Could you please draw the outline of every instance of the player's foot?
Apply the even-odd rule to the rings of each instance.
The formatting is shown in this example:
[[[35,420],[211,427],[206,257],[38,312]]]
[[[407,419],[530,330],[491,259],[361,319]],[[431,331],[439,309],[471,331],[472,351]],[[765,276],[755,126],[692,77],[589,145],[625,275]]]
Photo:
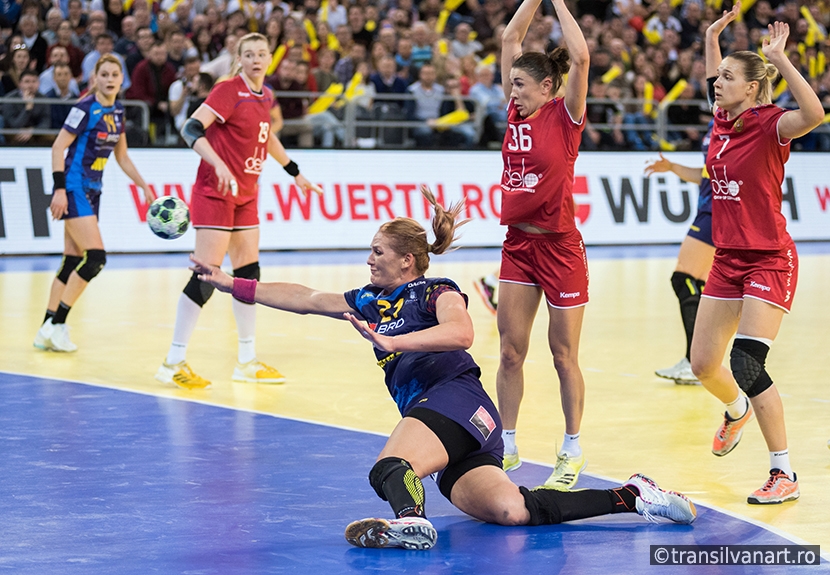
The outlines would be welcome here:
[[[519,457],[518,452],[512,453],[506,453],[506,451],[503,455],[503,470],[506,472],[510,472],[515,470],[522,466],[522,462]]]
[[[663,490],[652,480],[643,474],[636,474],[631,476],[625,485],[635,487],[639,490],[639,495],[636,500],[636,511],[647,520],[656,523],[658,518],[663,517],[680,524],[690,524],[696,519],[696,509],[693,503],[685,496],[676,492]]]
[[[557,455],[557,462],[551,475],[540,488],[561,490],[564,491],[569,490],[576,485],[580,473],[588,465],[583,453],[577,457],[573,457],[563,453]]]
[[[285,377],[276,369],[255,359],[245,364],[237,363],[231,380],[241,382],[271,384],[279,384],[285,382]]]
[[[431,548],[437,543],[437,533],[433,526],[426,518],[414,517],[407,517],[399,519],[388,520],[376,518],[368,518],[353,522],[346,527],[345,534],[346,541],[357,547],[371,548],[398,547],[413,550],[426,550]]]
[[[796,473],[794,471],[792,479],[780,469],[775,468],[770,470],[770,477],[762,487],[752,493],[746,501],[750,504],[777,504],[798,499],[800,495]]]
[[[69,336],[69,327],[65,324],[55,324],[53,328],[49,341],[50,346],[49,349],[59,352],[64,352],[69,353],[77,351],[77,347],[71,340]]]
[[[164,362],[159,368],[155,376],[156,381],[170,385],[175,385],[184,389],[203,389],[210,386],[211,382],[197,375],[184,360],[180,363],[171,365]]]
[[[36,348],[43,350],[47,350],[51,349],[51,337],[55,327],[50,318],[49,320],[45,321],[36,334],[33,344]]]
[[[486,277],[481,277],[474,281],[474,286],[481,297],[485,305],[491,312],[496,313],[497,309],[496,291],[497,285],[495,285]]]
[[[744,426],[754,418],[754,412],[751,404],[747,399],[747,410],[741,418],[734,420],[729,417],[728,412],[724,414],[724,421],[717,431],[713,441],[712,451],[715,456],[724,456],[729,453],[737,446],[741,439]]]
[[[684,357],[678,363],[671,367],[654,371],[658,377],[672,380],[679,385],[700,385],[700,381],[695,376],[691,369],[691,365],[688,359]]]

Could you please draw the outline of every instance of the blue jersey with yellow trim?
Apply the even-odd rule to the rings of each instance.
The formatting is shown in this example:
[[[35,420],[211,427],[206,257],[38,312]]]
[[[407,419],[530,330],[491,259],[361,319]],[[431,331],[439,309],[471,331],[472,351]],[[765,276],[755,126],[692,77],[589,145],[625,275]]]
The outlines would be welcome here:
[[[709,124],[707,133],[703,139],[701,148],[704,158],[703,177],[699,186],[698,213],[712,213],[712,185],[705,164],[708,153],[714,120],[711,120]]]
[[[92,94],[78,101],[68,114],[63,126],[63,129],[77,136],[69,147],[65,161],[65,169],[67,189],[71,191],[79,191],[100,189],[103,170],[109,156],[124,132],[124,109],[120,101],[109,107],[102,106]]]
[[[387,295],[382,295],[382,288],[370,285],[344,293],[348,305],[366,319],[373,331],[386,335],[395,336],[426,329],[438,325],[434,302],[444,291],[456,291],[467,299],[454,282],[446,278],[420,278],[402,285]],[[401,352],[391,353],[375,349],[378,365],[385,371],[385,382],[402,415],[408,411],[426,391],[471,370],[479,377],[481,371],[471,356],[464,350],[441,352]]]

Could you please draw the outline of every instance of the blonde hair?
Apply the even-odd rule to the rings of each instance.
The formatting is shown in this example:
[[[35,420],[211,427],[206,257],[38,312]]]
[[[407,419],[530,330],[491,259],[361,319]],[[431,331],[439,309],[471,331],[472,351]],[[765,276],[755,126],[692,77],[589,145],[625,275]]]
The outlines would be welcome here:
[[[230,71],[227,77],[231,78],[239,74],[242,69],[241,65],[239,62],[239,58],[241,58],[243,45],[248,42],[260,41],[264,42],[266,46],[270,46],[268,39],[262,34],[255,32],[244,35],[237,42],[236,50],[237,54]]]
[[[91,77],[96,77],[103,64],[109,63],[117,65],[122,75],[122,83],[124,72],[120,60],[112,54],[105,54],[99,58],[95,65],[93,73]],[[93,82],[91,78],[88,95],[93,95],[98,92],[97,83]]]
[[[747,82],[758,82],[758,89],[755,100],[757,104],[771,104],[773,91],[772,82],[775,80],[779,73],[777,69],[773,64],[765,62],[758,54],[750,51],[738,51],[728,55],[727,57],[735,60],[739,63],[744,77]]]
[[[455,233],[458,228],[467,223],[469,219],[456,223],[464,204],[463,200],[446,209],[437,202],[432,192],[425,186],[421,186],[421,192],[433,207],[432,229],[436,239],[432,244],[428,243],[426,230],[414,219],[400,217],[383,224],[378,231],[389,239],[391,248],[399,255],[412,254],[415,259],[415,267],[419,275],[423,275],[429,267],[429,252],[438,255],[447,252],[458,238]]]

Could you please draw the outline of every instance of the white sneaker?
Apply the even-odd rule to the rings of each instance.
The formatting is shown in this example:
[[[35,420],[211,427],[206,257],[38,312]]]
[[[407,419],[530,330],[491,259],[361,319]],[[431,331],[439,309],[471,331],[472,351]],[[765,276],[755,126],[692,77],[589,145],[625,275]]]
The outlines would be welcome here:
[[[400,547],[411,550],[426,550],[431,548],[437,543],[437,532],[432,525],[426,518],[416,517],[406,517],[399,519],[388,520],[376,518],[368,518],[353,522],[346,527],[345,534],[346,541],[357,547],[369,548]]]
[[[50,347],[53,351],[70,353],[75,352],[78,348],[71,340],[69,336],[69,327],[65,324],[55,324],[50,339]]]
[[[658,377],[674,380],[677,385],[700,385],[700,382],[692,371],[690,361],[684,357],[678,363],[671,367],[654,371]]]
[[[55,327],[50,318],[49,320],[45,321],[38,331],[33,343],[34,347],[43,350],[51,350],[51,337]]]
[[[636,507],[637,513],[643,516],[647,521],[658,523],[657,518],[661,517],[669,519],[677,523],[690,524],[696,519],[696,509],[693,503],[685,496],[676,492],[662,490],[654,481],[642,474],[636,474],[631,476],[625,485],[630,485],[636,487],[640,494],[636,500]]]
[[[245,364],[237,363],[232,376],[232,381],[252,383],[275,384],[285,383],[286,378],[277,369],[255,359]]]

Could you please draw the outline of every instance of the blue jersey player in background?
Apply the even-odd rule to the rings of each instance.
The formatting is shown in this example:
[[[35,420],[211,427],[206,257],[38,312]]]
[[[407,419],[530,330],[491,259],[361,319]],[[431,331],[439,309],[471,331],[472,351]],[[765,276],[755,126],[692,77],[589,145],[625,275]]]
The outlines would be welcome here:
[[[124,132],[124,108],[116,99],[124,77],[120,62],[111,55],[105,55],[98,60],[92,80],[91,94],[78,101],[68,114],[64,124],[52,147],[52,163],[54,186],[50,209],[53,219],[64,221],[64,257],[52,286],[45,319],[34,340],[35,347],[58,352],[73,352],[78,349],[69,337],[66,321],[67,314],[87,285],[102,269],[107,259],[98,225],[99,204],[104,166],[112,151],[124,172],[144,191],[145,201],[152,202],[153,196],[129,157]]]
[[[681,316],[686,336],[686,355],[676,365],[654,372],[660,377],[674,380],[676,384],[697,385],[701,384],[691,371],[690,352],[696,317],[702,291],[713,262],[715,250],[712,238],[712,192],[710,179],[705,167],[693,168],[671,162],[660,154],[660,159],[646,166],[645,174],[649,176],[654,173],[673,172],[685,181],[699,184],[699,194],[697,214],[681,246],[676,267],[671,279],[671,283],[679,302]],[[705,161],[708,152],[713,122],[712,120],[702,143],[702,152]]]
[[[389,502],[395,519],[369,518],[353,522],[346,527],[345,538],[357,547],[403,547],[409,549],[429,549],[437,543],[437,533],[425,515],[425,495],[421,479],[433,474],[442,494],[461,510],[479,520],[506,525],[551,524],[618,512],[637,512],[650,519],[664,517],[679,523],[691,523],[697,515],[693,504],[683,495],[664,491],[643,475],[633,475],[624,486],[608,490],[561,491],[541,488],[531,490],[514,485],[502,468],[503,446],[499,414],[479,380],[480,370],[467,351],[473,341],[473,325],[466,308],[467,298],[450,278],[424,278],[429,264],[429,253],[440,254],[452,247],[461,204],[444,210],[425,187],[421,189],[435,209],[432,226],[436,241],[429,245],[425,229],[413,219],[398,218],[382,225],[372,241],[368,262],[371,284],[343,293],[322,292],[294,283],[259,283],[254,279],[234,278],[192,256],[199,279],[238,299],[296,313],[321,315],[348,320],[373,345],[378,364],[384,371],[387,386],[402,416],[369,474],[369,482],[380,498]]]

